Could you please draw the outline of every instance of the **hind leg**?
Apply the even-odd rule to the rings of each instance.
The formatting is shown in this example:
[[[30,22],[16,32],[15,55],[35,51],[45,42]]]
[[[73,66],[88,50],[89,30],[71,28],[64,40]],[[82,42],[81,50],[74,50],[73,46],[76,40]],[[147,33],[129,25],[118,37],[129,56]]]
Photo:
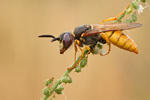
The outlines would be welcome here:
[[[106,34],[105,33],[101,33],[102,38],[105,40],[106,40],[107,44],[108,46],[109,44],[109,48],[107,52],[107,53],[104,54],[100,53],[101,56],[105,56],[105,55],[109,54],[109,53],[111,50],[111,44]]]
[[[126,10],[124,10],[119,14],[117,16],[106,19],[102,20],[101,23],[102,24],[104,23],[102,22],[111,21],[117,20],[118,17],[122,15],[123,15],[130,5],[129,5],[124,9]]]

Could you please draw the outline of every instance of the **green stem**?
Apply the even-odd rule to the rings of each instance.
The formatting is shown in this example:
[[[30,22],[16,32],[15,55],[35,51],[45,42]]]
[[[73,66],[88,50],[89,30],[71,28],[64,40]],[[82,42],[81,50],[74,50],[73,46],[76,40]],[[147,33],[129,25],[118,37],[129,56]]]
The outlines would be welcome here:
[[[138,5],[138,2],[140,2],[140,0],[133,0],[129,6],[124,12],[124,13],[117,18],[117,20],[113,21],[113,23],[122,22],[123,22],[122,19],[128,14],[130,13],[128,12],[132,13],[130,12],[133,12],[131,8],[133,8],[131,7],[135,8],[135,3],[137,7]],[[135,9],[137,10],[138,7]],[[129,11],[127,10],[131,10]]]
[[[47,100],[50,95],[46,95],[40,100]]]
[[[76,61],[73,65],[72,63],[72,66],[69,68],[72,68],[68,70],[67,68],[66,72],[54,83],[49,92],[49,95],[45,95],[42,99],[42,100],[46,100],[51,96],[58,86],[59,85],[62,83],[62,78],[69,75],[70,72],[74,69],[74,65],[75,64],[78,62],[81,57],[82,56],[79,56]],[[84,57],[82,59],[84,58],[87,53],[88,55],[88,50],[85,50],[84,55]]]

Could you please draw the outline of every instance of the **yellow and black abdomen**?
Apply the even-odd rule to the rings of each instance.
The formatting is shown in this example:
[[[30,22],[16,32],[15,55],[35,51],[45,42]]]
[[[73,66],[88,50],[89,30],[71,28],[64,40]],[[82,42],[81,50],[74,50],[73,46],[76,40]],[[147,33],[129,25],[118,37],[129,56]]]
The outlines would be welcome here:
[[[107,36],[110,42],[115,45],[119,47],[120,48],[127,50],[131,52],[133,52],[137,54],[138,54],[138,51],[136,43],[128,36],[122,33],[122,31],[108,31],[110,32],[105,32],[105,33]]]

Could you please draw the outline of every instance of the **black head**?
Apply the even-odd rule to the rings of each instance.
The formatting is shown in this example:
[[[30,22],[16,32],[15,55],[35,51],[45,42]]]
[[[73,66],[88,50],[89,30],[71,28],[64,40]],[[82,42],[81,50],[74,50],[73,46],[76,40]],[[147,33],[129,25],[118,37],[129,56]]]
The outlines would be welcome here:
[[[57,41],[59,41],[60,54],[63,54],[71,45],[74,40],[74,38],[72,34],[70,33],[72,32],[66,32],[62,33],[59,37],[55,37],[52,35],[41,35],[38,37],[49,37],[54,38],[50,41],[52,42]]]

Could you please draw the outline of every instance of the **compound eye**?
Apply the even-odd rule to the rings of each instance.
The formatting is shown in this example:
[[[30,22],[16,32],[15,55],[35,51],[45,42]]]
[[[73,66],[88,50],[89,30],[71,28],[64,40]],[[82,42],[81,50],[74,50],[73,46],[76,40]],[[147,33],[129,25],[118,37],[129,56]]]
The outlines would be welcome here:
[[[63,43],[64,47],[67,48],[72,44],[72,40],[70,35],[68,34],[64,34]]]
[[[60,47],[60,53],[62,54],[70,47],[72,43],[74,38],[73,39],[73,35],[69,32],[66,32],[64,33],[60,36],[62,41],[60,41],[61,47],[60,45],[61,49]],[[62,44],[63,44],[63,45],[62,46]]]

